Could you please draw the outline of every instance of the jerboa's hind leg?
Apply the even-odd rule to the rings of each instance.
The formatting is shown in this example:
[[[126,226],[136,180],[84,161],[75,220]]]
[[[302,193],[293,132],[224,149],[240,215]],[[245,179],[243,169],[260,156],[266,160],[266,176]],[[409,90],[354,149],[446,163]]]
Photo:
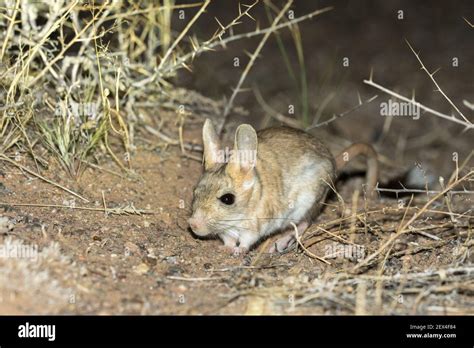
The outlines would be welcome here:
[[[269,253],[281,253],[286,252],[290,250],[295,247],[297,242],[296,237],[296,232],[293,226],[291,226],[281,234],[279,234],[277,239],[271,244],[268,250]],[[297,224],[298,236],[301,236],[305,230],[309,227],[319,214],[322,209],[323,204],[320,202],[324,202],[327,194],[327,190],[323,195],[322,199],[317,200],[305,217],[302,221]]]

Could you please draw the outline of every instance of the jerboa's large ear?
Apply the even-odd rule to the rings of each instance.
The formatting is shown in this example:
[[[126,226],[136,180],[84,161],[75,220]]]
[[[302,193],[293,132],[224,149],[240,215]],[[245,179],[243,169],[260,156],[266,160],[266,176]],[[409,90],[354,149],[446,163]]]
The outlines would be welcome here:
[[[234,177],[238,177],[250,179],[249,174],[253,173],[252,169],[256,166],[258,140],[256,132],[253,127],[247,124],[242,124],[236,129],[234,147],[230,161],[226,169],[229,174]]]
[[[209,119],[206,119],[203,128],[203,134],[202,132],[204,151],[204,165],[206,170],[210,169],[217,163],[218,159],[218,152],[220,149],[220,142],[218,136],[212,123]]]

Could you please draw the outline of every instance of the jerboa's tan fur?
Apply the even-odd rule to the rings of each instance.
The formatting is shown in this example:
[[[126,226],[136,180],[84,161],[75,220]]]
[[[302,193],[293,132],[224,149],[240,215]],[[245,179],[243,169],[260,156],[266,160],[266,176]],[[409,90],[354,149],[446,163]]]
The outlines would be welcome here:
[[[211,235],[218,235],[229,249],[247,250],[263,237],[304,221],[310,221],[322,204],[330,186],[336,179],[336,171],[346,164],[344,160],[362,154],[368,155],[370,163],[375,164],[369,171],[370,185],[375,186],[377,172],[375,151],[368,145],[358,144],[347,149],[335,160],[327,148],[321,141],[304,131],[283,127],[265,129],[257,132],[249,125],[240,125],[235,133],[234,150],[258,151],[256,163],[243,160],[231,161],[227,163],[217,163],[215,154],[222,146],[212,125],[208,119],[203,128],[204,154],[205,170],[194,192],[193,205],[193,215],[189,221],[196,227],[192,230],[200,236]],[[224,205],[219,198],[227,194],[234,194],[235,202],[230,205]]]

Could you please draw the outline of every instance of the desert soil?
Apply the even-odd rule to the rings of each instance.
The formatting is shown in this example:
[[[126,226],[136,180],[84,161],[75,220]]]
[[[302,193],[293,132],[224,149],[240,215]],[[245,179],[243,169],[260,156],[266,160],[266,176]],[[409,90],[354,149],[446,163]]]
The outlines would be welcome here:
[[[367,290],[345,275],[355,264],[355,260],[344,256],[331,259],[328,265],[310,257],[300,249],[284,254],[267,254],[261,246],[244,256],[237,257],[227,254],[219,240],[202,240],[193,236],[187,224],[193,188],[202,170],[199,162],[181,155],[178,147],[164,149],[142,149],[134,156],[133,167],[139,178],[130,179],[109,173],[105,169],[87,168],[78,181],[67,178],[59,168],[52,166],[41,174],[89,199],[88,203],[13,166],[2,166],[1,214],[3,221],[1,239],[3,243],[37,246],[39,251],[38,259],[0,260],[0,312],[11,314],[48,313],[105,314],[327,314],[350,314],[361,310],[357,296],[361,291],[369,304],[378,298],[374,282],[369,281]],[[438,229],[440,237],[447,236],[444,245],[433,246],[431,238],[415,234],[404,237],[395,246],[397,251],[410,249],[410,245],[418,245],[420,250],[406,256],[392,257],[387,261],[385,274],[424,272],[448,267],[462,255],[464,248],[452,234],[453,227],[446,216],[438,216],[434,220],[448,227]],[[453,304],[444,294],[418,299],[419,291],[406,292],[404,301],[400,302],[393,285],[382,285],[382,305],[363,309],[369,313],[431,313],[424,306],[424,300],[434,308],[436,303],[458,308],[471,303],[468,294],[459,294]],[[404,212],[401,208],[397,213],[387,214],[382,219],[383,229],[377,229],[377,219],[369,218],[369,231],[357,233],[353,241],[373,252],[379,247],[381,241],[393,232]],[[352,193],[363,181],[356,177],[340,183],[338,189],[346,202],[350,202]],[[318,222],[330,221],[339,218],[337,197],[331,197]],[[338,241],[320,232],[321,239],[308,249],[316,255],[324,255],[327,244]],[[397,199],[386,198],[366,206],[367,211],[397,206]],[[185,133],[188,140],[199,142],[200,129],[197,125]],[[104,201],[107,208],[117,208],[121,214],[104,214]],[[15,206],[16,204],[57,205],[62,207]],[[377,275],[378,268],[365,270],[364,275]],[[359,199],[359,208],[365,204],[363,199]],[[133,214],[133,209],[147,213]],[[434,282],[442,286],[443,280],[439,279]],[[88,206],[96,210],[80,210]],[[342,228],[349,232],[350,226],[346,225]]]
[[[234,257],[224,251],[220,240],[201,240],[192,235],[187,224],[193,188],[202,172],[201,163],[183,155],[177,145],[164,146],[165,141],[138,129],[132,163],[136,177],[129,178],[101,151],[88,160],[101,167],[88,167],[78,179],[70,178],[51,157],[47,169],[40,167],[43,176],[86,198],[87,202],[11,164],[0,161],[0,245],[14,247],[29,246],[38,250],[37,259],[0,257],[0,314],[9,314],[413,314],[474,314],[472,220],[472,195],[456,195],[451,205],[455,212],[465,214],[452,221],[445,200],[439,200],[429,207],[433,210],[413,222],[414,231],[403,235],[367,268],[355,270],[357,259],[342,255],[323,263],[300,249],[283,254],[267,254],[262,246],[241,257]],[[471,2],[462,2],[433,6],[421,3],[388,1],[338,4],[335,12],[301,25],[309,88],[310,113],[315,115],[324,100],[335,95],[324,111],[325,117],[351,109],[358,101],[359,91],[364,101],[378,93],[377,100],[324,127],[320,135],[335,153],[353,141],[365,141],[376,145],[381,161],[381,182],[385,185],[419,164],[437,183],[439,177],[449,178],[455,167],[453,153],[458,154],[460,164],[473,149],[472,131],[462,132],[462,127],[424,113],[419,120],[380,117],[380,105],[390,97],[364,84],[372,67],[376,81],[407,96],[414,90],[423,103],[443,112],[452,112],[445,99],[437,93],[403,39],[407,37],[421,54],[430,71],[442,67],[436,78],[458,106],[472,96],[472,38],[462,17],[468,15]],[[363,182],[361,175],[347,175],[336,184],[344,205],[333,195],[316,222],[305,235],[308,252],[323,257],[329,245],[345,240],[363,247],[366,257],[375,252],[393,235],[403,219],[409,219],[416,211],[405,209],[409,205],[420,208],[428,201],[426,195],[395,197],[384,196],[372,202],[352,198]],[[248,59],[243,50],[251,51],[258,42],[240,42],[224,51],[202,56],[194,62],[192,74],[185,72],[175,81],[216,100],[230,95]],[[259,87],[267,103],[285,114],[289,104],[299,105],[299,91],[290,81],[276,41],[271,39],[243,87]],[[200,109],[190,99],[196,95],[186,91],[178,101],[194,109],[184,128],[184,141],[199,144],[201,127],[206,116],[218,120],[222,116],[212,103]],[[275,124],[250,92],[239,95],[234,105],[244,107],[248,112],[228,121],[227,140],[238,123],[245,121],[259,128]],[[157,108],[146,111],[155,129],[165,119],[160,131],[177,140],[176,112]],[[20,153],[17,164],[37,171],[32,159]],[[286,31],[283,35],[292,60],[296,62],[291,35]],[[340,220],[341,213],[348,217],[353,209],[360,213],[357,219]],[[397,20],[395,14],[400,7],[406,11],[406,21]],[[242,58],[242,67],[235,69],[232,63],[235,56]],[[343,57],[350,57],[350,67],[341,67]],[[452,57],[459,57],[460,67],[452,67]],[[304,13],[311,4],[307,1],[299,13]],[[34,149],[46,158],[44,148]],[[201,25],[212,33],[216,27]],[[472,159],[463,172],[472,167]],[[118,143],[113,148],[120,154]]]

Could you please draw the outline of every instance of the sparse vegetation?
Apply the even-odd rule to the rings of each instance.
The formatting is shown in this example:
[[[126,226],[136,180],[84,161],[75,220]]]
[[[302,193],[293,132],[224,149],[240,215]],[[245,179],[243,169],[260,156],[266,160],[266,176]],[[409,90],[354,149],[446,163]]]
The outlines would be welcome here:
[[[341,57],[327,63],[328,68],[318,76],[321,91],[311,94],[311,65],[302,24],[316,17],[330,15],[336,9],[330,6],[287,15],[298,1],[264,1],[234,2],[228,7],[226,20],[209,16],[210,0],[183,3],[174,0],[152,1],[32,1],[10,0],[0,2],[0,174],[7,187],[0,186],[0,205],[7,227],[0,226],[0,240],[4,245],[40,244],[41,264],[0,260],[0,297],[15,288],[23,302],[38,287],[40,297],[55,296],[46,308],[30,307],[40,313],[155,313],[342,314],[472,314],[472,295],[474,291],[472,194],[473,190],[472,143],[467,145],[469,156],[458,157],[465,144],[456,137],[473,131],[472,101],[466,96],[461,106],[446,89],[410,44],[407,51],[427,76],[443,103],[418,103],[418,97],[406,97],[404,91],[382,86],[382,72],[373,73],[357,87],[367,86],[367,95],[351,89],[351,99],[334,109],[333,103],[348,73],[344,70],[331,90],[331,77]],[[309,131],[325,128],[341,147],[348,137],[339,121],[357,129],[359,138],[376,143],[384,172],[398,180],[397,173],[413,165],[413,157],[402,157],[408,151],[424,153],[426,143],[434,148],[427,161],[436,159],[438,150],[450,142],[456,143],[448,153],[448,174],[435,171],[435,186],[424,176],[420,188],[377,186],[380,200],[367,201],[359,188],[357,178],[334,187],[336,197],[330,198],[319,221],[298,237],[299,247],[287,255],[267,256],[265,245],[244,259],[233,259],[216,251],[218,244],[193,238],[187,229],[191,192],[201,168],[200,128],[205,118],[212,118],[225,138],[232,114],[245,115],[237,96],[251,87],[262,117],[262,124],[283,124]],[[193,71],[195,60],[204,53],[217,58],[236,42],[252,43],[241,56],[246,58],[222,100],[218,101],[178,86],[181,71]],[[435,124],[433,133],[415,138],[393,128],[393,118],[387,118],[380,127],[355,118],[378,111],[373,104],[382,95],[372,95],[375,89],[396,99],[419,106]],[[292,115],[264,95],[262,85],[273,83],[274,75],[263,81],[249,82],[259,65],[278,60],[283,66],[297,113]],[[326,253],[332,242],[366,252],[359,258]],[[201,37],[199,27],[204,22],[216,29],[210,37]],[[262,63],[264,48],[271,44],[275,58]],[[176,306],[176,293],[188,296],[186,306]],[[72,293],[78,293],[78,304],[60,302]],[[61,274],[54,267],[64,267],[69,280],[61,282]],[[116,289],[117,278],[125,284],[125,295]],[[188,295],[191,288],[210,298]],[[460,18],[460,24],[469,31],[469,20]],[[460,132],[447,133],[447,127],[460,127]],[[108,301],[108,291],[113,293],[108,307],[98,303]],[[10,308],[0,304],[0,313],[10,312]],[[21,275],[13,282],[8,282],[14,272]],[[241,29],[243,23],[252,26],[252,30]]]

